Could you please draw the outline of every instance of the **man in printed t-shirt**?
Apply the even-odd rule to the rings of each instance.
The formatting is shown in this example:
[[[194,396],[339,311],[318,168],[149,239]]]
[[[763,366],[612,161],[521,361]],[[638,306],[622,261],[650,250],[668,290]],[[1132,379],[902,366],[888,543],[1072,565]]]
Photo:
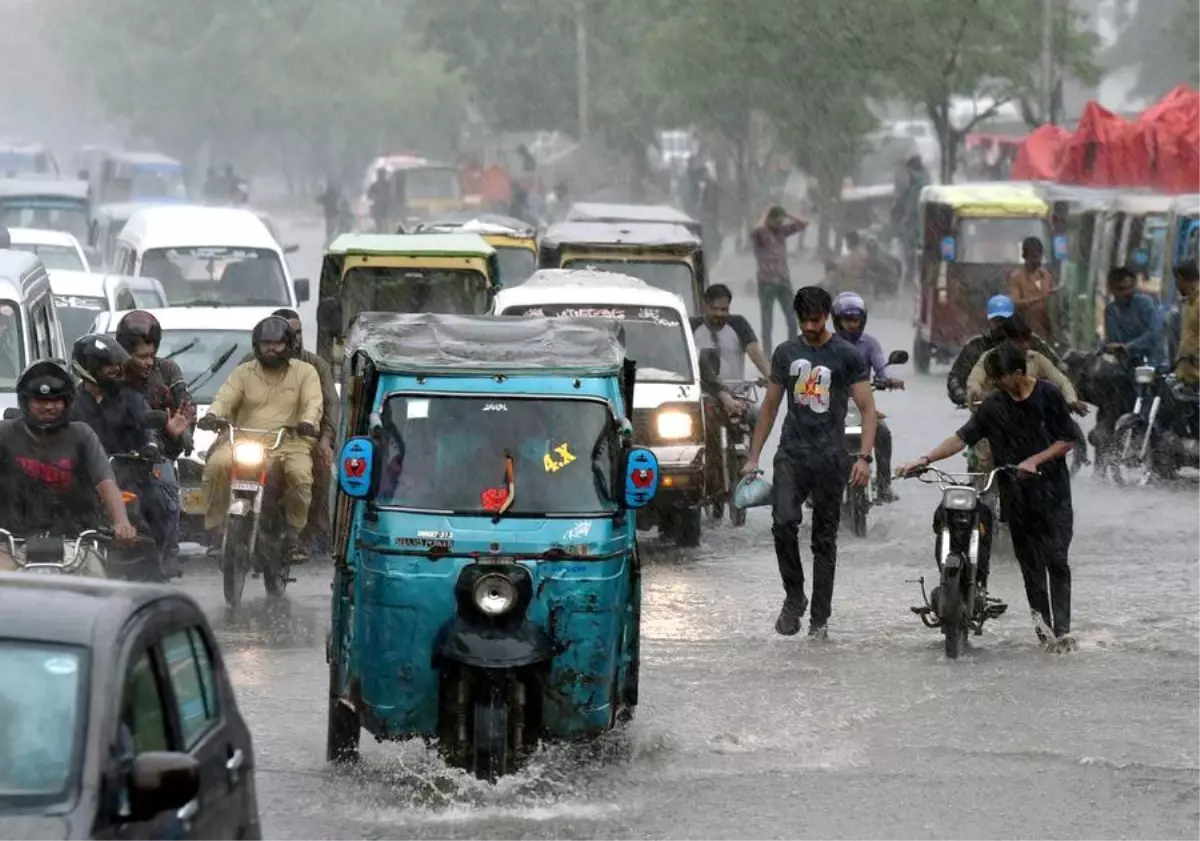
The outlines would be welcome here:
[[[812,537],[813,567],[812,608],[809,636],[825,640],[830,615],[842,499],[847,479],[856,487],[865,486],[869,480],[877,423],[875,406],[864,360],[854,346],[830,332],[827,326],[832,302],[827,291],[811,285],[800,289],[792,303],[801,329],[801,339],[782,343],[773,354],[770,381],[743,474],[753,474],[786,392],[788,407],[773,467],[773,537],[786,597],[775,627],[783,635],[796,635],[808,604],[797,538],[805,501],[811,497],[813,512]],[[845,417],[851,396],[862,414],[861,452],[848,454],[845,443]]]

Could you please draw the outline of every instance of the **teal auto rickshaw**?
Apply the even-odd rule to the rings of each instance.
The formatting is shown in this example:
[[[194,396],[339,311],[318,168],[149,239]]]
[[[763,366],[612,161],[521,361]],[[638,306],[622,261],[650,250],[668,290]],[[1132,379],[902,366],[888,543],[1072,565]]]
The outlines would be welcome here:
[[[607,321],[367,312],[359,315],[347,341],[343,422],[336,503],[327,753],[331,762],[355,756],[363,728],[378,739],[435,738],[446,760],[490,781],[513,770],[539,741],[594,737],[630,717],[637,702],[641,587],[633,511],[648,504],[657,490],[658,464],[650,451],[630,446],[634,364],[625,361],[617,323]]]

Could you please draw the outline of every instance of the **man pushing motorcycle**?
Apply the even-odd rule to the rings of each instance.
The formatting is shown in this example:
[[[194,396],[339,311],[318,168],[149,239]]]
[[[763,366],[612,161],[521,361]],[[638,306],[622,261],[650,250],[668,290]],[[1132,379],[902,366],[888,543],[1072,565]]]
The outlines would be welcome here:
[[[322,394],[319,374],[311,364],[294,358],[295,334],[286,319],[272,315],[256,325],[251,336],[255,360],[240,364],[216,394],[208,414],[198,422],[199,428],[216,431],[230,424],[236,428],[271,430],[290,427],[297,435],[287,437],[269,457],[282,462],[284,484],[283,503],[287,529],[285,537],[290,563],[302,563],[309,555],[300,538],[307,521],[313,493],[313,447],[322,418]],[[208,456],[203,473],[203,489],[207,510],[204,523],[212,546],[221,546],[228,506],[233,457],[228,439],[222,437]]]

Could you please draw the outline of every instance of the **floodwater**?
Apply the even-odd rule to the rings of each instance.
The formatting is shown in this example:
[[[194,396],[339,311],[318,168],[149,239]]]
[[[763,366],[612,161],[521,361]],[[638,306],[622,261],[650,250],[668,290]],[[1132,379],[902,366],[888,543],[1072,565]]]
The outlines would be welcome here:
[[[901,481],[898,503],[874,510],[867,539],[842,534],[829,642],[777,636],[772,627],[782,596],[765,510],[751,510],[746,528],[711,527],[698,550],[684,552],[649,538],[645,547],[641,701],[633,724],[595,746],[550,747],[521,773],[490,787],[448,767],[418,742],[378,745],[364,734],[362,763],[352,769],[335,769],[324,762],[327,674],[323,647],[328,626],[329,566],[303,568],[284,603],[267,604],[256,581],[248,585],[249,603],[235,616],[224,610],[216,572],[199,559],[189,562],[183,584],[211,615],[255,742],[260,810],[266,835],[273,838],[498,837],[826,838],[1141,837],[1194,839],[1200,835],[1200,636],[1197,550],[1200,533],[1197,488],[1115,488],[1095,481],[1087,468],[1074,481],[1073,612],[1078,651],[1051,655],[1036,645],[1017,565],[1003,548],[994,562],[990,590],[1011,604],[957,663],[944,660],[940,634],[923,627],[908,607],[921,601],[915,578],[933,575],[931,516],[938,498],[936,488]],[[944,396],[943,375],[918,376],[906,368],[907,390],[877,397],[895,435],[896,463],[920,455],[963,421]],[[728,259],[716,273],[735,289],[734,309],[757,323],[757,301],[743,294],[748,263]],[[912,347],[909,321],[876,313],[868,325],[888,349]],[[315,278],[320,244],[315,224],[296,226],[298,274]]]

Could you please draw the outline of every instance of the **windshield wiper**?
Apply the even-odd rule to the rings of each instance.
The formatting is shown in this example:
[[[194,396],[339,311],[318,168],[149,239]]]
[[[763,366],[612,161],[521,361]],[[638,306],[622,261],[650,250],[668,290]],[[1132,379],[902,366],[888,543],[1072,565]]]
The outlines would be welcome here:
[[[192,340],[192,341],[171,352],[162,358],[166,360],[172,359],[178,355],[184,353],[197,345],[198,340]]]
[[[210,365],[205,371],[201,372],[198,376],[188,383],[188,388],[189,392],[193,390],[202,379],[205,384],[223,366],[236,351],[240,344],[235,342]]]

